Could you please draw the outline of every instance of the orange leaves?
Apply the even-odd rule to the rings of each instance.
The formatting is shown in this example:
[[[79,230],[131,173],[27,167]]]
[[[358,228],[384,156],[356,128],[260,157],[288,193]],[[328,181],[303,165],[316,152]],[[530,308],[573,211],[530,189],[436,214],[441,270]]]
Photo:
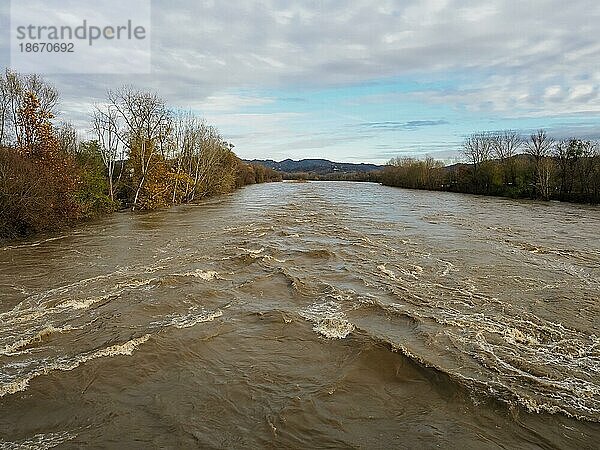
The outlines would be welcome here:
[[[49,112],[45,111],[40,108],[40,102],[33,92],[28,92],[24,94],[23,106],[17,111],[17,141],[19,149],[22,155],[40,160],[47,160],[54,159],[59,147],[58,140],[54,134],[52,125],[50,119],[54,116]]]
[[[27,218],[22,226],[27,229],[37,230],[58,228],[73,221],[79,217],[80,209],[74,197],[75,191],[80,181],[77,167],[71,156],[60,152],[59,143],[50,120],[52,114],[43,110],[38,99],[34,93],[27,92],[23,94],[22,105],[17,114],[17,146],[15,150],[15,157],[6,160],[14,167],[8,169],[16,173],[19,167],[30,167],[32,176],[28,179],[22,180],[22,189],[27,185],[31,185],[30,194],[32,201],[28,200],[22,203],[27,210],[13,213]],[[17,204],[14,208],[22,208]]]

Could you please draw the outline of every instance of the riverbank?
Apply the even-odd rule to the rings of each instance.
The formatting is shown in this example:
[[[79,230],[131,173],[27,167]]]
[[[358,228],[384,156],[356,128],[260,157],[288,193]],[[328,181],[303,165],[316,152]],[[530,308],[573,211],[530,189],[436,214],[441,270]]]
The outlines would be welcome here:
[[[127,207],[133,210],[152,210],[178,204],[191,203],[199,199],[229,192],[245,185],[281,179],[280,175],[270,169],[243,162],[233,152],[234,144],[225,141],[218,130],[190,112],[170,109],[162,98],[155,93],[124,87],[107,93],[106,101],[90,110],[92,139],[82,140],[78,131],[70,123],[59,123],[54,113],[59,97],[58,91],[39,76],[21,74],[6,70],[0,77],[1,112],[0,133],[0,237],[15,237],[68,228],[82,221],[101,216],[121,207]]]
[[[466,138],[459,152],[465,162],[447,165],[431,157],[420,159],[408,157],[395,157],[379,170],[373,170],[376,166],[335,163],[327,160],[275,161],[267,160],[260,163],[270,167],[279,167],[285,179],[302,179],[320,181],[366,181],[379,182],[388,186],[483,195],[511,198],[557,200],[566,202],[600,204],[600,144],[596,141],[579,139],[575,137],[559,141],[550,138],[543,129],[526,137],[513,130],[504,131],[475,133]]]
[[[519,200],[556,201],[566,203],[596,205],[600,204],[600,196],[596,194],[587,195],[565,195],[553,194],[546,198],[541,198],[535,195],[533,191],[520,192],[514,189],[503,187],[492,189],[487,189],[487,192],[480,192],[465,185],[461,185],[453,181],[430,183],[426,187],[424,183],[415,183],[409,182],[405,179],[396,179],[393,173],[394,169],[387,169],[387,171],[360,173],[338,174],[283,173],[283,179],[293,181],[323,181],[328,182],[343,181],[361,183],[372,183],[412,190],[421,190],[435,192],[444,192],[502,198]],[[462,170],[470,170],[468,165],[464,163]],[[438,180],[444,179],[442,175]]]
[[[5,230],[4,234],[0,233],[0,246],[15,245],[40,237],[48,236],[48,239],[53,239],[53,236],[65,231],[74,230],[84,225],[88,225],[101,220],[113,214],[141,214],[149,212],[149,210],[136,211],[132,211],[130,207],[125,206],[115,207],[108,208],[91,216],[58,226],[50,227],[36,231],[23,232],[22,230],[11,233],[6,231],[5,227],[0,226],[0,230]],[[268,179],[264,179],[237,186],[231,193],[250,185],[282,181],[276,174]],[[228,193],[221,193],[210,196],[206,196],[191,202],[183,204],[197,205],[208,199],[219,197],[221,195],[225,195]],[[173,205],[163,206],[154,209],[154,211],[166,210],[178,204]],[[246,182],[251,181],[246,178]],[[40,242],[44,242],[43,238]]]
[[[574,138],[558,142],[547,137],[544,131],[540,130],[526,141],[514,132],[505,131],[499,134],[482,133],[468,137],[463,146],[464,157],[469,163],[459,163],[447,166],[431,158],[420,160],[409,158],[394,158],[378,175],[378,180],[385,185],[408,188],[467,193],[512,198],[523,198],[595,204],[600,203],[600,146],[595,141],[584,141]],[[517,153],[519,148],[524,148],[527,153]]]
[[[363,182],[374,182],[386,186],[404,189],[421,191],[438,192],[472,195],[482,197],[489,197],[512,200],[518,200],[542,202],[555,202],[567,204],[577,204],[595,206],[600,205],[600,199],[582,197],[568,198],[557,196],[552,196],[545,199],[537,197],[533,195],[517,195],[510,193],[503,192],[495,193],[480,193],[467,190],[462,191],[452,187],[427,188],[425,187],[414,187],[392,184],[387,184],[381,181],[371,181],[366,180]]]

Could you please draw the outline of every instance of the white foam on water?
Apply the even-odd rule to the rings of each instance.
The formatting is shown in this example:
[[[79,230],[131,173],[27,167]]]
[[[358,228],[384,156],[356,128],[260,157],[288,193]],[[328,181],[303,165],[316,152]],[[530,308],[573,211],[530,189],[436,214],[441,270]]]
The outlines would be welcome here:
[[[32,243],[27,244],[11,245],[3,247],[2,250],[16,249],[23,248],[29,248],[36,247],[44,243],[53,241],[65,238],[68,236],[66,235],[62,236],[54,237],[46,239],[45,239]]]
[[[121,283],[115,284],[115,288],[119,289],[128,288],[137,288],[142,286],[146,286],[158,280],[158,278],[149,278],[147,279],[143,279],[133,280]]]
[[[20,354],[19,350],[26,346],[37,342],[41,342],[45,338],[55,333],[61,333],[65,332],[70,331],[77,328],[67,325],[63,327],[55,327],[50,324],[32,336],[21,339],[11,344],[6,344],[3,349],[0,349],[0,355],[5,355],[9,356],[18,353]]]
[[[200,269],[197,269],[194,271],[182,273],[176,273],[172,275],[176,276],[180,276],[200,278],[207,281],[220,278],[218,272],[210,270],[204,271]]]
[[[10,449],[19,450],[46,450],[57,446],[69,440],[75,439],[76,435],[66,431],[62,432],[50,433],[41,433],[20,441],[0,441],[0,450]]]
[[[269,255],[263,255],[261,256],[263,260],[271,260],[280,263],[284,263],[287,261],[285,260],[281,260],[273,257]]]
[[[46,315],[48,311],[39,307],[38,309],[34,310],[31,309],[27,310],[18,310],[14,309],[5,313],[0,314],[0,323],[6,326],[11,326],[27,322],[30,322],[40,318]]]
[[[313,330],[328,338],[335,339],[341,339],[345,338],[354,331],[355,327],[352,323],[348,321],[339,304],[331,300],[321,302],[315,302],[300,312],[300,315],[313,323]]]
[[[328,338],[335,339],[341,339],[345,338],[354,331],[355,327],[353,324],[344,319],[331,319],[326,319],[320,320],[313,326],[313,330],[319,333]]]
[[[235,247],[239,250],[241,250],[248,253],[252,255],[257,255],[261,253],[265,250],[263,246],[259,249],[248,249],[241,247]]]
[[[458,272],[458,271],[453,264],[447,261],[440,260],[438,259],[439,262],[441,262],[445,265],[444,269],[437,273],[442,277],[447,276],[451,271],[454,272]]]
[[[221,317],[224,313],[220,310],[213,312],[205,312],[198,314],[192,313],[177,317],[173,317],[171,320],[170,325],[174,326],[179,329],[188,328],[197,325],[197,324],[212,321],[216,318]]]
[[[190,307],[187,314],[173,314],[165,316],[161,316],[161,320],[152,322],[149,324],[153,327],[160,328],[172,326],[179,329],[188,328],[196,325],[200,323],[209,322],[219,317],[223,316],[223,312],[219,309],[215,311],[208,311],[202,308],[194,307]],[[229,306],[225,306],[226,309]]]
[[[381,272],[388,276],[390,279],[395,280],[397,279],[395,274],[392,270],[388,269],[387,269],[385,264],[382,264],[376,267]]]
[[[511,343],[516,344],[539,345],[540,343],[538,339],[534,336],[527,334],[520,330],[516,328],[509,327],[504,330],[503,334],[506,340]]]
[[[89,297],[84,300],[68,300],[58,305],[59,307],[77,309],[75,310],[82,309],[86,309],[96,303],[115,297],[119,297],[120,293],[115,294],[108,294],[103,296],[97,297]]]
[[[60,360],[52,364],[40,368],[28,374],[23,378],[0,385],[0,397],[22,391],[26,390],[30,381],[38,376],[47,374],[54,371],[69,371],[75,369],[85,362],[102,357],[110,357],[122,355],[129,356],[133,354],[137,347],[146,342],[151,336],[149,333],[144,335],[130,340],[124,343],[111,346],[85,354],[79,355],[73,359],[65,360]]]
[[[38,375],[33,375],[4,385],[0,385],[0,397],[9,394],[13,394],[17,392],[26,390],[29,385],[29,381]]]
[[[111,356],[124,355],[131,356],[138,346],[146,342],[151,336],[150,334],[146,334],[142,336],[134,339],[133,339],[122,344],[115,345],[99,350],[95,352],[88,358],[81,362],[89,361],[88,360],[106,356]]]
[[[54,288],[31,295],[15,306],[9,311],[0,313],[0,322],[5,321],[5,318],[10,318],[22,314],[26,311],[30,311],[35,307],[46,306],[46,299],[60,295],[67,294],[72,288],[84,286],[97,281],[107,279],[113,276],[121,273],[118,269],[117,271],[84,279],[65,285]]]

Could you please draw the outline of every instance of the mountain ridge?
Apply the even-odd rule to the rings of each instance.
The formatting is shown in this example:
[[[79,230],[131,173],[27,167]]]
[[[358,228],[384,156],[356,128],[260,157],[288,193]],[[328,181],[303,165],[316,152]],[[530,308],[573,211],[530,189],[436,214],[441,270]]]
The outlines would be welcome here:
[[[285,173],[315,173],[319,174],[338,173],[364,173],[382,169],[386,166],[366,163],[343,163],[331,161],[326,159],[312,158],[297,160],[293,160],[288,158],[281,161],[277,161],[269,159],[263,160],[256,159],[243,161],[248,163],[257,164]]]

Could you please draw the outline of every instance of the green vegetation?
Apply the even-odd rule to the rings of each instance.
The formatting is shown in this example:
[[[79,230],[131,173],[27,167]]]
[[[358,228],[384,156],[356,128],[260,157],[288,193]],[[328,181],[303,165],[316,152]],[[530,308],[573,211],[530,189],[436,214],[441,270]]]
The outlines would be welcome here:
[[[7,69],[0,77],[0,237],[15,237],[37,232],[59,229],[125,207],[135,210],[153,209],[197,200],[209,196],[229,192],[244,185],[281,180],[281,176],[272,170],[242,162],[232,151],[233,145],[224,141],[216,129],[189,113],[173,113],[156,94],[125,88],[108,93],[107,102],[93,111],[91,124],[96,139],[80,141],[72,124],[55,125],[54,110],[59,97],[58,92],[37,75],[20,75]]]
[[[509,130],[498,133],[477,133],[468,137],[463,144],[463,153],[469,164],[458,164],[446,167],[441,163],[430,158],[419,160],[411,158],[393,158],[377,178],[382,184],[407,188],[437,190],[511,197],[590,203],[600,203],[600,148],[596,142],[579,140],[574,138],[562,141],[554,141],[541,129],[524,140],[516,131]]]

